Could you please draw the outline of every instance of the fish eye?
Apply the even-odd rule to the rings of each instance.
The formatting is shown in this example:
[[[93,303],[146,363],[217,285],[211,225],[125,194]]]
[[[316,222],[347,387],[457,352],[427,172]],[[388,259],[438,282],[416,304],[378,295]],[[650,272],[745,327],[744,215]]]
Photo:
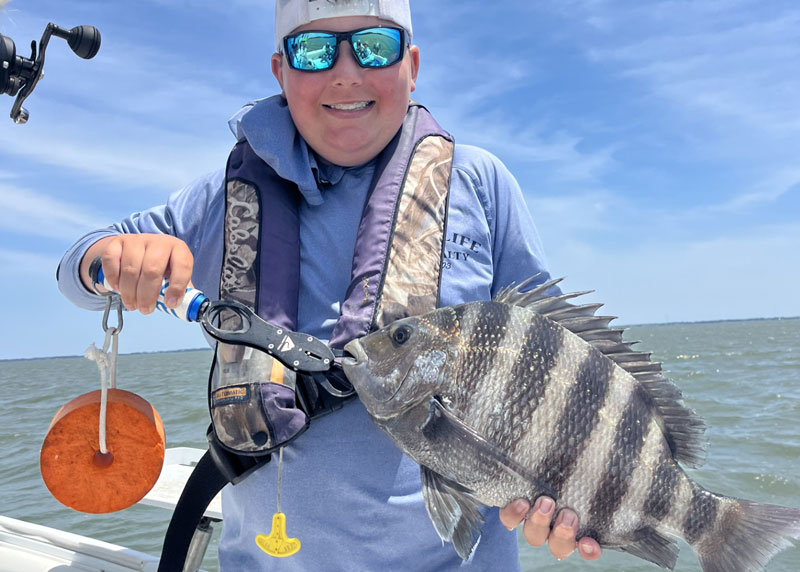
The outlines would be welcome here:
[[[397,345],[402,345],[410,339],[412,332],[411,328],[407,326],[401,326],[396,328],[392,334],[392,338],[393,342]]]

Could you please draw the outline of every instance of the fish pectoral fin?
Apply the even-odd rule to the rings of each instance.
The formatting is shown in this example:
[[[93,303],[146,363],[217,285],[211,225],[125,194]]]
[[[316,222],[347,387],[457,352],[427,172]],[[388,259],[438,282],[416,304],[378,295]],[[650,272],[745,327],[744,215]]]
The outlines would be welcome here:
[[[552,486],[515,460],[503,449],[489,442],[484,437],[449,410],[438,398],[434,397],[431,401],[430,414],[421,429],[424,436],[430,443],[437,443],[457,444],[457,449],[470,456],[477,461],[478,466],[496,466],[528,483],[534,492],[531,498],[537,498],[541,495],[546,495],[558,501],[558,493]]]
[[[483,522],[483,518],[478,509],[480,504],[469,490],[455,482],[444,477],[424,466],[421,466],[421,475],[423,495],[427,512],[437,532],[442,539],[453,543],[456,552],[463,560],[467,560],[475,547],[480,536],[480,527]]]
[[[608,547],[628,553],[658,565],[669,570],[673,570],[676,564],[679,552],[679,548],[676,540],[668,537],[649,526],[638,531],[639,538],[633,543],[627,545],[616,547]]]

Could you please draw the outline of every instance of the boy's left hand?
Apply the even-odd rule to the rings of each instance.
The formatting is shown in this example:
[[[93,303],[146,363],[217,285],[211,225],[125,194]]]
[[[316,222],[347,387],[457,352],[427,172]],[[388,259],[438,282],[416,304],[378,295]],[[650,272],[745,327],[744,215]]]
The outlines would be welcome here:
[[[523,499],[516,500],[500,510],[500,520],[510,530],[515,528],[524,520],[523,534],[527,542],[533,546],[540,546],[547,543],[552,554],[559,559],[566,558],[577,548],[582,558],[586,560],[595,560],[601,556],[602,550],[598,542],[591,538],[583,538],[575,542],[579,524],[577,513],[570,509],[561,509],[551,530],[551,523],[555,514],[555,503],[548,497],[540,497],[536,500],[532,511],[528,501]]]

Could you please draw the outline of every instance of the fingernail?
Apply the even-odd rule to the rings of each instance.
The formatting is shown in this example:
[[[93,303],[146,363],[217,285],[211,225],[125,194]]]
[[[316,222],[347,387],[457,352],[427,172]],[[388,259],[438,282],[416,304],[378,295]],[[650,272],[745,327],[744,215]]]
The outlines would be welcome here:
[[[530,508],[527,502],[521,499],[516,499],[512,504],[513,511],[518,514],[523,514]]]
[[[515,516],[521,520],[524,519],[529,508],[529,505],[527,501],[521,499],[517,499],[510,504],[509,507],[512,512]],[[507,527],[509,531],[514,530],[515,526]]]
[[[549,514],[552,510],[554,506],[554,502],[548,498],[541,498],[539,504],[538,511],[543,514]]]
[[[167,294],[165,301],[167,306],[174,309],[178,304],[178,296],[177,296],[173,294],[169,294],[168,296]]]
[[[576,520],[576,515],[571,512],[563,512],[560,519],[560,524],[565,525],[563,526],[571,527],[575,524]]]

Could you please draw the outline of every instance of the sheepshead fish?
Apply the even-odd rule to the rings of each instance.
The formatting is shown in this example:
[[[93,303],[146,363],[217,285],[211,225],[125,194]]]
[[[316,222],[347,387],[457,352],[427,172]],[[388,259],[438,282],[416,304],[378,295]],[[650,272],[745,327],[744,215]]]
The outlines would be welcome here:
[[[594,315],[600,304],[574,305],[568,300],[585,293],[547,295],[559,279],[522,292],[535,278],[503,291],[493,301],[468,303],[401,320],[347,344],[344,370],[375,423],[409,456],[420,464],[425,507],[441,539],[452,542],[459,556],[467,560],[480,536],[480,505],[503,507],[518,497],[533,501],[542,494],[555,498],[558,508],[571,507],[580,517],[579,537],[593,537],[605,547],[623,551],[673,570],[679,551],[675,537],[683,538],[695,551],[705,572],[750,572],[763,570],[770,558],[800,535],[800,510],[727,497],[705,489],[688,477],[681,466],[698,467],[704,458],[704,422],[684,404],[679,389],[662,375],[661,366],[622,340],[622,330],[608,327],[613,318]]]

